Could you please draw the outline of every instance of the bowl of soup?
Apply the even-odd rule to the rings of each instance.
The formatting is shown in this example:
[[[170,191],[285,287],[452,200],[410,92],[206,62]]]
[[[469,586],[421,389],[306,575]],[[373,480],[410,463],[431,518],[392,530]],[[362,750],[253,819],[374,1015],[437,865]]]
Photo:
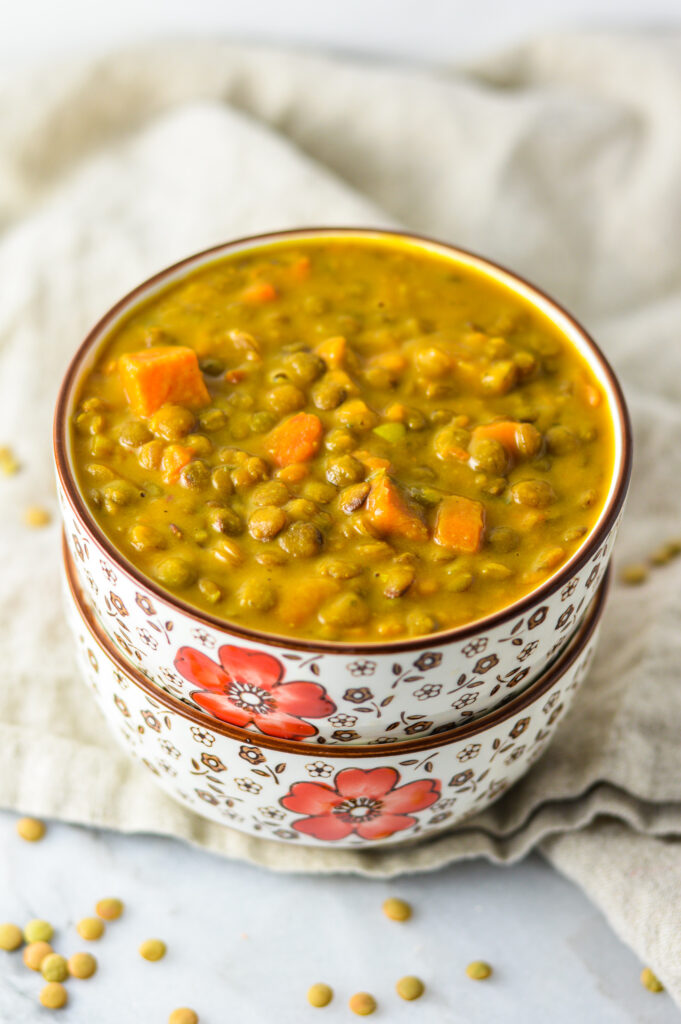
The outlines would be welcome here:
[[[165,269],[117,303],[90,332],[66,371],[55,415],[55,456],[65,533],[81,585],[110,641],[159,688],[225,723],[281,739],[333,744],[411,739],[486,713],[537,678],[577,629],[608,565],[630,477],[631,437],[624,399],[612,368],[584,329],[552,300],[511,272],[473,254],[428,239],[383,231],[333,228],[290,231],[227,243]]]
[[[409,742],[384,745],[342,745],[326,747],[249,732],[220,721],[155,687],[143,673],[124,658],[109,640],[79,587],[70,556],[65,552],[66,608],[81,674],[103,713],[110,730],[126,752],[134,757],[166,794],[201,816],[254,836],[321,848],[340,847],[367,849],[420,840],[436,834],[487,808],[529,770],[551,742],[587,675],[596,646],[607,589],[607,577],[594,594],[581,625],[549,670],[503,707],[478,720]]]

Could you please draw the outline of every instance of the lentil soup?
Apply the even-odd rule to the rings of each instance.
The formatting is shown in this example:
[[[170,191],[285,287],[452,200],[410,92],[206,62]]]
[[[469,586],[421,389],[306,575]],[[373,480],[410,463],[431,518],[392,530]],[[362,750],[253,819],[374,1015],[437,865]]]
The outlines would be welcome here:
[[[506,608],[543,583],[574,555],[599,519],[613,479],[614,437],[610,411],[602,387],[580,353],[543,312],[486,273],[401,238],[330,235],[271,243],[228,254],[185,275],[130,311],[112,330],[81,383],[70,432],[78,485],[98,526],[131,563],[161,587],[227,623],[290,637],[360,643],[424,635],[464,625]]]

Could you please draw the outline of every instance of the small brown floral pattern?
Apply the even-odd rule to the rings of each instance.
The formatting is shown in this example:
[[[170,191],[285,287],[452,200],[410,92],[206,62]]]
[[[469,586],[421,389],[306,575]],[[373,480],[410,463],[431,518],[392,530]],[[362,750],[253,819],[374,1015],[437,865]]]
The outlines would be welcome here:
[[[261,750],[255,746],[241,745],[239,749],[239,757],[254,765],[262,764],[266,759]]]
[[[414,691],[414,696],[420,701],[438,697],[442,689],[441,684],[428,683],[423,685],[418,689]]]
[[[257,782],[249,778],[237,778],[234,780],[239,790],[257,795],[262,791],[262,786]]]
[[[218,773],[228,770],[219,757],[218,756],[204,752],[201,755],[201,763],[211,771],[217,773]]]
[[[192,735],[196,741],[210,748],[215,742],[215,736],[210,731],[194,725],[191,729]]]
[[[373,693],[368,687],[358,687],[356,688],[351,688],[346,690],[343,696],[346,701],[358,704],[373,699]]]
[[[416,722],[411,724],[405,728],[405,734],[409,736],[423,734],[429,732],[433,726],[433,721],[425,721]]]
[[[368,659],[364,659],[349,663],[346,667],[348,672],[355,677],[360,676],[370,676],[374,674],[376,670],[376,662]]]
[[[329,722],[335,727],[340,728],[352,728],[357,722],[357,716],[343,713],[337,713],[329,718]]]
[[[481,747],[480,743],[469,744],[457,753],[457,759],[461,762],[467,761],[477,757],[480,753]]]
[[[217,806],[219,803],[219,801],[215,794],[206,790],[196,788],[195,792],[198,797],[205,802],[213,806]]]
[[[414,667],[422,672],[438,667],[442,661],[442,653],[438,652],[424,652],[414,662]]]
[[[515,739],[525,732],[530,723],[530,717],[525,717],[518,720],[510,731],[509,735]]]
[[[152,712],[145,710],[142,711],[142,716],[147,727],[157,732],[161,732],[161,724],[158,718]]]

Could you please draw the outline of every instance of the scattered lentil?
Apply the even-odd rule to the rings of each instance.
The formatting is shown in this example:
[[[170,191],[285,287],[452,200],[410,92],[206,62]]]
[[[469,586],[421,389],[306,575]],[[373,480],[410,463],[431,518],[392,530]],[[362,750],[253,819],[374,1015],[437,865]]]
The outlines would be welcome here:
[[[45,826],[43,822],[38,819],[27,817],[23,817],[18,820],[16,827],[18,835],[23,839],[30,842],[38,841],[42,839],[45,833]]]
[[[637,563],[626,566],[621,570],[620,577],[622,582],[628,585],[639,585],[647,580],[649,573],[647,566],[642,563]]]
[[[412,908],[410,904],[403,900],[398,898],[393,897],[385,900],[383,904],[383,911],[386,916],[392,920],[402,922],[410,919],[412,915]]]
[[[417,976],[405,976],[396,983],[396,990],[398,995],[403,999],[407,1001],[411,1001],[420,998],[423,994],[425,990],[424,984]]]
[[[20,928],[16,925],[12,923],[2,923],[0,926],[0,949],[7,951],[13,951],[19,948],[23,942],[23,936]]]
[[[333,997],[333,991],[331,987],[324,983],[316,983],[310,987],[307,993],[308,1002],[313,1006],[319,1008],[327,1006],[331,1001]]]
[[[42,941],[49,942],[54,933],[54,929],[49,922],[39,919],[33,919],[24,927],[24,937],[27,942],[31,942]]]
[[[96,972],[97,966],[97,961],[95,957],[88,953],[84,952],[74,953],[68,960],[67,963],[69,974],[75,978],[80,979],[85,979],[89,978]]]
[[[0,472],[6,475],[12,475],[18,472],[19,468],[19,465],[12,452],[8,447],[0,447]]]
[[[66,959],[58,953],[52,952],[43,959],[40,965],[40,971],[47,982],[63,982],[68,976],[69,972]]]
[[[650,558],[651,563],[656,566],[666,565],[681,554],[681,542],[677,541],[668,541],[654,551]]]
[[[118,919],[123,912],[124,906],[121,900],[116,898],[105,898],[98,901],[95,907],[95,912],[99,917],[109,921]]]
[[[652,970],[648,967],[645,967],[642,971],[640,977],[641,984],[651,992],[656,993],[664,991],[664,987]]]
[[[161,939],[147,939],[139,946],[139,953],[144,959],[152,962],[156,962],[164,957],[166,952],[166,945]]]
[[[168,1024],[198,1024],[199,1020],[198,1014],[193,1009],[186,1007],[181,1007],[172,1011],[169,1017]]]
[[[349,1001],[349,1007],[354,1014],[359,1015],[370,1015],[376,1010],[377,1006],[376,1000],[371,994],[364,992],[360,992],[353,995]]]
[[[40,1001],[43,1006],[50,1009],[59,1009],[64,1007],[68,1000],[68,994],[63,984],[56,982],[50,982],[42,988],[40,995]]]
[[[485,980],[491,976],[492,972],[492,967],[487,963],[483,961],[472,961],[466,968],[466,973],[469,978],[476,981]]]
[[[51,519],[50,513],[45,509],[39,506],[28,506],[24,513],[24,522],[28,527],[35,528],[40,528],[49,524]]]
[[[76,926],[79,935],[84,939],[88,941],[95,941],[101,938],[105,930],[105,926],[102,920],[97,917],[85,917],[78,922]]]
[[[25,965],[32,970],[36,971],[40,971],[43,960],[53,952],[52,946],[48,943],[44,941],[37,941],[31,943],[26,946],[23,952],[23,961]]]

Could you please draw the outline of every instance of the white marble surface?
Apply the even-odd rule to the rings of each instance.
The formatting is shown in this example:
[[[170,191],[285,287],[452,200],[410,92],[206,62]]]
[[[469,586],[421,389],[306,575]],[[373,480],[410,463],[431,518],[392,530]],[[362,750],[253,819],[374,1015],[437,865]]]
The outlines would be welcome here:
[[[231,863],[173,841],[52,825],[42,843],[28,845],[14,834],[16,816],[0,813],[0,919],[23,923],[35,916],[47,918],[58,928],[53,945],[66,954],[87,947],[99,958],[99,971],[91,981],[69,981],[70,1005],[57,1016],[65,1024],[164,1024],[175,1005],[193,1005],[203,1024],[298,1024],[352,1020],[346,1001],[355,990],[371,990],[380,1004],[375,1021],[417,1021],[423,1024],[546,1024],[623,1024],[664,1024],[678,1020],[678,1011],[666,994],[653,995],[639,986],[640,963],[614,936],[601,916],[572,885],[536,857],[512,868],[499,869],[482,862],[466,863],[435,874],[384,883],[359,879],[276,875],[239,863]],[[42,979],[22,965],[20,952],[0,955],[0,1024],[37,1024],[51,1018],[36,1002]],[[76,935],[74,924],[104,895],[118,895],[127,903],[124,917],[110,925],[101,942],[87,944]],[[394,982],[407,972],[422,976],[429,990],[418,1004],[402,1003],[394,993]],[[381,914],[381,903],[387,895],[400,895],[414,903],[415,915],[407,925],[392,923]],[[305,1002],[306,988],[317,979],[332,984],[337,997],[321,1016]],[[167,958],[153,965],[137,955],[138,943],[148,937],[162,937],[168,944]],[[464,965],[476,958],[488,959],[495,967],[494,977],[484,984],[468,981]]]

